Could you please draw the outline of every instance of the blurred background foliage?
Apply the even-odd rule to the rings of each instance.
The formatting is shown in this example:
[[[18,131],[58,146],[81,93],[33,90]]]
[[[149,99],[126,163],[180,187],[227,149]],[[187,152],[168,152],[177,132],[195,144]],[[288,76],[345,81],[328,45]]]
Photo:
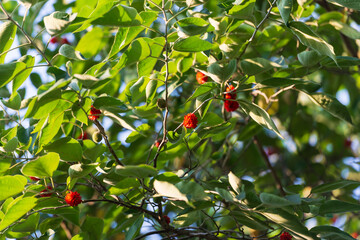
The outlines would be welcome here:
[[[360,231],[359,222],[360,175],[359,158],[360,88],[359,61],[360,33],[360,3],[356,0],[275,0],[271,2],[263,0],[203,0],[148,0],[116,1],[94,0],[60,1],[19,0],[1,2],[0,24],[0,93],[2,109],[0,113],[0,168],[2,191],[7,191],[8,177],[17,175],[38,176],[42,180],[34,182],[29,180],[8,196],[3,197],[0,218],[1,239],[9,238],[26,239],[140,239],[139,235],[155,231],[148,239],[266,239],[279,236],[284,229],[300,239],[354,239]],[[73,208],[56,208],[63,205],[62,197],[70,188],[78,191],[84,199],[99,199]],[[232,113],[224,109],[224,95],[229,84],[235,86],[239,108]],[[28,200],[38,197],[35,206],[12,217],[10,208],[23,197]],[[173,131],[182,123],[184,115],[195,110],[199,123],[196,129],[178,128],[176,135]],[[42,165],[34,159],[56,152],[60,160]],[[45,200],[38,195],[49,183],[57,194]],[[97,123],[88,120],[91,105],[103,112]],[[42,176],[38,170],[26,171],[23,166],[35,162],[36,168],[55,169]],[[198,70],[209,76],[207,83],[200,85],[195,77]],[[159,98],[166,98],[168,114],[156,105]],[[99,130],[105,139],[98,143],[91,140],[91,135]],[[170,226],[162,219],[165,214],[171,218]],[[163,139],[164,125],[169,134]],[[115,157],[126,166],[121,167]],[[116,204],[104,200],[115,199]],[[161,150],[156,145],[156,141],[160,142]]]

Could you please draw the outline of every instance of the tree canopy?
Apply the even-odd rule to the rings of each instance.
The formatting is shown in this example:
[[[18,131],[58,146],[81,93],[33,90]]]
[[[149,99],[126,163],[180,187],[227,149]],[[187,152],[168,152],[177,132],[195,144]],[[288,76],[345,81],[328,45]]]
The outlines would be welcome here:
[[[356,0],[137,0],[78,0],[74,1],[11,0],[0,3],[0,239],[70,239],[74,240],[125,239],[282,239],[355,239],[360,231],[360,168],[359,164],[360,84],[360,2]]]

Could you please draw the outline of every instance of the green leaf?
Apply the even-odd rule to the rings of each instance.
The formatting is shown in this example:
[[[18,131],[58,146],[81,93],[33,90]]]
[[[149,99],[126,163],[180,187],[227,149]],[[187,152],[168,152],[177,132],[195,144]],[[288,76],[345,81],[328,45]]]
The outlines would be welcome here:
[[[4,230],[6,228],[19,219],[28,212],[34,207],[36,206],[37,199],[35,198],[28,197],[26,198],[19,198],[15,200],[11,203],[11,207],[7,210],[3,219],[1,220],[0,225],[0,231]]]
[[[341,22],[342,21],[330,20],[329,23],[331,25],[337,30],[341,32],[343,34],[349,37],[349,38],[356,39],[360,39],[360,32],[356,30],[348,25]]]
[[[290,16],[292,8],[292,1],[294,0],[279,0],[277,3],[278,8],[281,16],[286,25],[287,24],[290,18]]]
[[[119,28],[117,33],[116,33],[114,41],[110,51],[107,58],[111,58],[129,44],[131,43],[140,32],[144,30],[144,27],[140,26],[135,26],[137,27],[126,27],[128,28],[121,27]],[[140,15],[144,20],[143,24],[142,25],[150,27],[151,23],[155,21],[157,17],[157,13],[149,11],[150,12],[141,12]]]
[[[186,57],[182,58],[178,63],[177,66],[177,70],[182,73],[184,73],[190,69],[192,67],[194,60],[192,57]]]
[[[340,180],[335,182],[322,184],[313,188],[312,187],[311,193],[321,193],[330,192],[336,189],[343,188],[350,185],[360,185],[360,182],[354,181],[342,180]]]
[[[283,138],[280,133],[276,126],[270,117],[268,113],[257,105],[246,100],[238,100],[239,103],[243,111],[247,114],[255,121],[260,125],[273,131],[281,138]]]
[[[94,107],[98,109],[103,109],[112,112],[124,112],[128,110],[127,106],[120,100],[116,98],[110,96],[104,95],[102,95],[100,96],[94,100],[93,105]]]
[[[89,239],[91,240],[95,240],[102,239],[102,234],[104,225],[104,221],[101,219],[96,217],[86,216],[86,218],[82,225],[81,226],[81,230],[89,234]]]
[[[198,136],[202,139],[208,138],[210,137],[214,137],[225,131],[233,125],[229,122],[225,122],[215,125],[202,128],[198,131]]]
[[[46,219],[40,223],[39,228],[40,232],[43,234],[49,229],[56,230],[60,225],[63,220],[63,218],[59,217],[51,217]]]
[[[174,48],[174,50],[181,52],[197,52],[209,50],[212,48],[212,44],[210,42],[203,40],[198,37],[194,36],[192,36],[190,37],[176,41],[173,48]]]
[[[69,162],[77,162],[82,160],[82,148],[78,141],[70,137],[64,137],[66,138],[61,138],[48,145],[43,147],[46,150],[50,152],[54,152],[59,154],[61,160]]]
[[[1,64],[0,65],[0,88],[4,86],[14,79],[18,74],[25,70],[26,66],[26,64],[22,62],[11,62],[13,63]]]
[[[140,25],[142,23],[142,19],[141,18],[137,13],[136,9],[122,5],[118,5],[105,14],[101,17],[94,20],[90,23],[97,25],[114,26],[118,27],[121,26],[121,27],[136,26]]]
[[[102,39],[104,35],[104,30],[98,27],[94,27],[91,31],[88,32],[83,36],[81,38],[75,49],[77,51],[81,52],[84,56],[86,58],[90,58],[96,55],[101,49],[102,43]]]
[[[326,110],[328,112],[334,116],[338,118],[346,121],[352,124],[351,116],[350,115],[346,107],[340,103],[337,99],[331,96],[324,93],[311,93],[311,94],[304,92],[314,103],[320,106]]]
[[[13,92],[13,93],[9,100],[7,101],[2,100],[2,103],[7,107],[15,110],[19,110],[21,105],[21,96],[17,93],[19,92]]]
[[[4,145],[4,150],[7,152],[11,152],[15,151],[18,145],[18,139],[19,138],[15,137],[13,138],[7,142],[5,146]]]
[[[11,231],[16,232],[33,232],[37,230],[38,222],[39,224],[40,215],[39,213],[35,213],[31,215],[26,219],[18,224],[15,225],[11,230]]]
[[[23,166],[21,170],[22,173],[27,176],[32,176],[42,178],[48,177],[52,177],[54,172],[57,168],[59,164],[60,156],[56,153],[52,153],[52,152],[40,157],[36,160],[30,161]]]
[[[239,19],[247,19],[252,20],[253,16],[254,9],[256,0],[245,0],[241,2],[241,4],[236,5],[231,8],[228,13],[230,16]]]
[[[16,33],[17,29],[17,26],[10,21],[6,21],[0,25],[0,64],[3,64],[5,60],[6,54],[4,52],[10,49],[12,45],[15,38]]]
[[[336,3],[344,7],[350,8],[360,11],[360,2],[357,0],[328,0],[329,2]]]
[[[347,233],[343,231],[336,227],[330,226],[316,226],[309,230],[312,232],[316,234],[320,234],[320,237],[324,239],[341,240],[354,240],[354,238]]]
[[[308,92],[313,92],[318,90],[321,86],[321,85],[315,82],[311,81],[307,81],[300,79],[279,78],[271,78],[269,79],[268,79],[261,81],[260,85],[263,85],[273,87],[286,87],[294,84],[297,89],[303,89],[307,91]]]
[[[33,69],[33,67],[35,63],[35,57],[27,55],[25,55],[18,60],[18,62],[22,62],[26,64],[27,69],[18,74],[13,81],[13,85],[12,89],[13,93],[20,87],[29,76],[31,73]]]
[[[178,188],[174,185],[169,182],[163,181],[159,181],[155,179],[154,183],[154,187],[157,192],[160,196],[164,196],[169,198],[173,200],[178,200],[188,202],[188,199],[186,195],[180,192]]]
[[[228,175],[228,179],[231,186],[236,193],[239,194],[240,192],[241,179],[236,176],[231,170]]]
[[[269,210],[265,211],[267,212],[262,212],[263,215],[275,223],[287,229],[291,232],[293,232],[305,239],[310,240],[318,240],[318,238],[305,227],[296,216],[281,209],[273,209]]]
[[[55,11],[57,12],[54,12],[48,16],[44,17],[44,24],[47,31],[50,35],[56,35],[62,32],[69,26],[71,22],[75,20],[77,13],[70,14],[63,12]]]
[[[306,67],[310,67],[315,65],[321,60],[321,56],[319,55],[317,51],[312,50],[310,51],[304,51],[298,54],[297,56],[301,64]]]
[[[71,238],[71,240],[90,240],[89,234],[86,232],[82,232],[78,234]]]
[[[274,208],[282,207],[286,206],[295,205],[295,203],[290,201],[286,199],[273,194],[267,193],[261,193],[260,195],[260,199],[262,203],[268,207],[276,207]]]
[[[65,56],[67,58],[75,60],[79,60],[83,61],[86,60],[79,51],[77,51],[71,46],[67,44],[63,44],[60,48],[59,50],[59,54]]]
[[[19,175],[14,175],[16,176],[0,176],[0,201],[2,201],[8,198],[16,195],[24,190],[24,188],[27,183],[27,179],[23,176]]]
[[[328,200],[320,206],[319,213],[321,215],[339,213],[349,212],[353,212],[360,211],[360,205],[336,200]]]
[[[75,178],[81,178],[87,175],[93,171],[99,164],[100,163],[92,163],[88,164],[75,164],[70,166],[68,171],[69,175],[72,179]]]
[[[210,23],[201,18],[195,17],[187,17],[189,18],[184,18],[178,21],[177,23],[182,31],[187,35],[189,36],[198,35],[202,34],[212,29],[212,30],[215,29],[211,26],[209,30],[209,24]]]
[[[240,62],[240,66],[243,72],[249,75],[254,75],[262,73],[274,68],[281,68],[282,66],[276,63],[263,58],[253,58],[251,59],[245,59]]]
[[[139,164],[141,165],[128,165],[124,167],[125,166],[116,166],[116,171],[115,169],[116,174],[120,175],[121,176],[130,177],[143,178],[155,176],[157,175],[157,170],[154,168],[148,165],[144,164]]]
[[[139,234],[144,221],[144,214],[141,214],[132,225],[129,230],[126,234],[125,240],[131,240],[135,239],[135,237]]]
[[[200,96],[206,94],[210,92],[217,87],[217,84],[209,82],[208,82],[199,86],[192,95],[192,96],[187,99],[187,102]]]
[[[226,65],[215,63],[211,64],[207,69],[207,75],[209,75],[215,82],[220,83],[229,79],[236,70],[236,66],[237,64],[236,59],[233,59]]]
[[[137,131],[135,127],[131,121],[127,118],[126,117],[122,117],[118,115],[108,111],[103,111],[104,115],[109,117],[113,119],[116,122],[123,127],[132,131]]]
[[[325,41],[303,22],[302,22],[293,21],[289,23],[290,30],[295,34],[302,44],[311,48],[316,51],[320,54],[328,56],[333,59],[336,64],[336,58],[333,46],[329,44]]]
[[[55,137],[61,126],[63,122],[64,112],[59,113],[61,114],[56,114],[55,111],[53,115],[52,113],[48,118],[48,123],[42,127],[39,139],[39,145],[42,146],[48,143]]]

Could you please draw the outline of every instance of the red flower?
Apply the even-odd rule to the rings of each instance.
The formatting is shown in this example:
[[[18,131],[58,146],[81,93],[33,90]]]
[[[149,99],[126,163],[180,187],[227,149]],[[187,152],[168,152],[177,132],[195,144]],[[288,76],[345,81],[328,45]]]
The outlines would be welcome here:
[[[100,113],[101,115],[101,110],[99,110],[94,107],[93,106],[92,104],[91,107],[90,113],[88,118],[93,121],[94,121],[99,118]]]
[[[352,143],[351,139],[348,138],[344,140],[344,146],[347,148],[351,148]]]
[[[163,218],[168,225],[170,224],[170,218],[166,215],[164,215]]]
[[[56,37],[54,37],[50,39],[50,43],[51,43],[53,44],[58,43],[58,38]]]
[[[196,128],[197,126],[198,121],[196,116],[194,115],[196,114],[190,113],[186,115],[185,116],[183,121],[183,125],[187,128]]]
[[[224,105],[226,111],[228,112],[232,112],[236,110],[239,106],[239,103],[237,101],[233,101],[225,100]]]
[[[40,194],[40,197],[50,197],[53,193],[49,191],[53,190],[54,189],[50,186],[48,186],[43,190],[40,192],[44,194]]]
[[[159,148],[158,147],[160,146],[161,140],[159,139],[155,141],[155,147]]]
[[[70,44],[70,43],[67,38],[62,38],[61,40],[61,44]]]
[[[230,92],[231,93],[227,93],[225,96],[226,99],[236,99],[237,94],[235,93],[237,92],[234,92],[235,87],[232,85],[228,85],[230,86],[226,88],[226,92]]]
[[[33,181],[39,181],[40,179],[36,177],[30,176],[29,178]]]
[[[75,206],[79,205],[82,201],[81,197],[79,193],[75,191],[76,192],[69,191],[65,197],[65,200],[67,204],[71,206]]]
[[[292,236],[287,232],[283,232],[280,237],[280,240],[291,240],[292,238]]]
[[[196,79],[199,84],[203,84],[207,82],[208,78],[208,76],[207,76],[201,72],[199,70],[196,74]]]
[[[354,232],[350,235],[354,238],[357,239],[359,235],[357,232]]]
[[[76,139],[80,140],[84,140],[89,139],[87,132],[84,132],[84,134],[80,134],[78,138]]]

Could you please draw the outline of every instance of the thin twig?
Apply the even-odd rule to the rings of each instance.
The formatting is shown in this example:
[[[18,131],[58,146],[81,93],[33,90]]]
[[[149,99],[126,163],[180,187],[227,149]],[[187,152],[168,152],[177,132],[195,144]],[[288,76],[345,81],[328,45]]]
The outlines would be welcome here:
[[[31,45],[33,45],[36,50],[40,53],[45,60],[49,66],[53,66],[52,65],[46,56],[44,52],[42,52],[38,46],[35,43],[32,39],[30,35],[28,35],[22,27],[10,16],[3,6],[1,2],[0,3],[0,8],[10,21],[14,23],[24,35],[25,37]]]
[[[264,159],[267,166],[271,172],[274,179],[276,183],[276,185],[282,196],[285,196],[286,194],[282,186],[280,179],[277,174],[275,170],[272,166],[266,153],[263,148],[262,144],[261,144],[256,136],[255,135],[253,142],[254,140],[254,143],[258,148],[260,152]]]
[[[277,1],[278,0],[274,0],[270,6],[270,7],[264,18],[262,20],[256,27],[255,30],[252,35],[249,39],[245,44],[246,44],[241,53],[239,57],[237,58],[241,59],[241,58],[246,51],[247,47],[251,44],[255,37],[257,32],[265,21],[269,16],[273,8]]]

